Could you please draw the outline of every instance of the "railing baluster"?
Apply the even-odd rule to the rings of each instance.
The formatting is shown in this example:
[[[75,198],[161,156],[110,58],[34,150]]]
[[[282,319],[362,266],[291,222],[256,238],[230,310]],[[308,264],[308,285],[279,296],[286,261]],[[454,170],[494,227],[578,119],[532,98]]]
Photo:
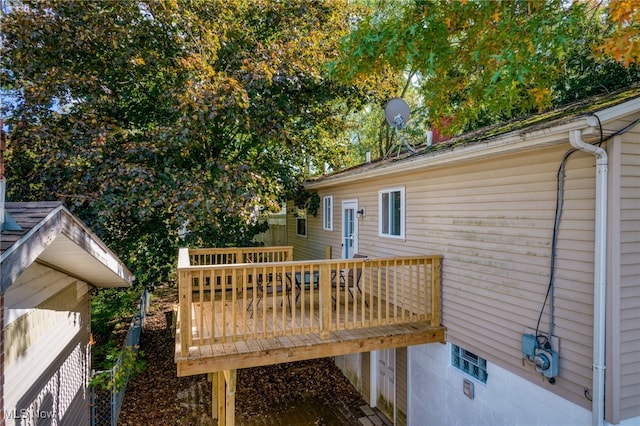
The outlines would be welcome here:
[[[340,330],[341,318],[341,308],[340,310],[342,299],[342,295],[343,287],[346,288],[346,285],[343,286],[344,276],[344,271],[345,265],[339,262],[336,274],[336,319],[336,328]]]
[[[253,286],[256,278],[256,270],[254,266],[251,270],[251,275],[247,274],[244,279],[242,283],[242,299],[241,303],[242,315],[242,324],[240,332],[240,336],[245,336],[248,334],[247,329],[247,296],[249,281],[249,277],[251,277],[251,282]]]
[[[282,282],[280,287],[281,301],[281,332],[283,336],[287,334],[286,326],[287,322],[286,320],[287,306],[287,296],[290,302],[290,294],[287,293],[287,286],[285,282]],[[289,303],[289,308],[292,309],[292,307]],[[277,293],[274,295],[277,296]]]
[[[390,270],[390,261],[385,259],[384,265],[385,263],[384,270],[384,277],[383,281],[384,285],[384,292],[383,299],[384,303],[383,314],[383,319],[382,324],[387,324],[389,319],[390,290],[389,280]]]
[[[308,272],[303,265],[301,275],[301,288],[297,290],[295,283],[292,287],[292,292],[291,296],[292,302],[292,333],[296,335],[296,313],[297,303],[299,300],[300,306],[300,331],[304,330],[304,316],[306,311],[305,278],[304,278],[307,273],[309,273],[310,281],[310,287],[312,287],[311,283],[312,281],[312,267],[310,264],[309,267]]]
[[[420,318],[425,320],[430,318],[430,314],[431,309],[430,302],[430,298],[433,294],[433,288],[430,284],[429,280],[433,278],[433,263],[425,261],[423,264],[423,279],[421,282],[421,287],[424,287],[424,293],[422,307],[420,313]]]
[[[271,295],[271,299],[272,313],[271,318],[272,324],[271,329],[272,333],[272,337],[276,337],[277,335],[277,317],[276,319],[277,310],[276,305],[277,299],[276,294],[277,296],[277,288],[276,283],[272,283]]]
[[[198,320],[196,326],[200,344],[204,341],[204,289],[205,285],[204,278],[204,271],[200,270],[198,275],[199,289],[199,305]]]
[[[360,296],[358,288],[359,282],[359,276],[361,279],[361,271],[360,269],[362,264],[361,260],[353,263],[353,278],[352,289],[351,293],[353,297],[351,298],[352,314],[352,328],[358,328],[358,321],[357,317],[358,311],[358,300]]]
[[[231,335],[232,341],[236,342],[237,326],[236,303],[237,296],[238,282],[239,277],[243,281],[244,277],[239,275],[237,270],[233,270],[231,277],[231,324]]]
[[[221,338],[221,342],[224,343],[226,342],[227,330],[226,308],[225,310],[226,303],[226,290],[229,271],[226,267],[223,270],[223,275],[221,278],[221,301],[220,306],[222,315],[220,327],[222,331]]]
[[[368,312],[371,305],[367,300],[368,291],[367,278],[368,274],[369,260],[364,260],[361,265],[362,270],[361,273],[362,274],[360,283],[361,287],[360,296],[360,310],[361,308],[360,326],[365,328],[367,319],[366,316]]]
[[[309,317],[308,332],[313,334],[314,330],[315,305],[316,298],[315,291],[315,285],[312,285],[309,289]],[[311,270],[313,274],[318,273],[318,286],[320,286],[320,271],[315,264]],[[306,325],[305,325],[304,321],[306,317],[303,311],[301,320],[302,322],[302,332],[304,335]]]
[[[392,308],[391,322],[396,322],[399,302],[398,297],[398,279],[399,275],[398,274],[399,270],[398,265],[398,259],[394,259],[393,262],[393,272],[392,270],[393,276],[392,281],[393,289],[392,287],[393,295],[392,304],[391,308]],[[401,264],[403,263],[401,260]]]
[[[329,263],[323,263],[320,267],[320,271],[319,275],[320,281],[320,307],[321,311],[320,330],[321,339],[326,339],[329,337],[331,320],[331,306],[332,302],[331,297],[331,268]]]
[[[267,329],[267,308],[269,301],[268,296],[267,287],[270,283],[266,280],[269,279],[265,276],[262,286],[262,338],[266,337]],[[271,272],[276,273],[272,266]]]
[[[217,281],[219,277],[219,271],[214,270],[210,270],[211,282],[210,281],[211,301],[210,300],[211,312],[210,326],[211,334],[211,343],[216,342],[218,338],[216,331],[216,317],[215,310],[216,306],[215,302]]]
[[[409,275],[409,285],[413,282],[411,278],[413,274],[412,273],[411,262],[408,263],[408,265],[403,261],[402,271],[402,275],[401,296],[402,300],[401,311],[401,318],[402,322],[406,322],[407,307],[411,301],[407,299],[406,289],[407,285],[407,275]],[[407,274],[407,265],[409,270],[412,274]]]

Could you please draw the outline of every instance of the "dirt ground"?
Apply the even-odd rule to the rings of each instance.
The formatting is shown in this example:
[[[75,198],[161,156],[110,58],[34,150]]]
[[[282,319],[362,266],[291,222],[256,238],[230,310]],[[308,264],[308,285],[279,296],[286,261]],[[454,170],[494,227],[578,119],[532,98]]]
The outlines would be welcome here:
[[[330,359],[314,360],[238,370],[236,400],[236,425],[359,425],[358,418],[362,416],[361,406],[367,404]],[[211,386],[206,375],[187,377],[177,377],[174,361],[174,338],[170,327],[172,306],[177,302],[177,289],[166,286],[156,290],[152,295],[151,307],[141,337],[141,349],[146,365],[145,371],[129,381],[119,419],[121,425],[204,425],[217,424],[211,417]]]

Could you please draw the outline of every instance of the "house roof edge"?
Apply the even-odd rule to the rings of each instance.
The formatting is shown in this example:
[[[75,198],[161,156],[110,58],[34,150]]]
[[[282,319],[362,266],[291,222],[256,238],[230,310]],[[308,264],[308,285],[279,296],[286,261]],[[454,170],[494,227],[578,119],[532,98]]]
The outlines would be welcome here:
[[[364,163],[349,169],[305,182],[305,189],[312,190],[405,172],[422,168],[426,166],[435,167],[447,165],[483,157],[529,150],[539,147],[568,142],[568,133],[573,130],[582,130],[585,136],[595,135],[594,128],[598,121],[605,123],[625,115],[625,111],[632,113],[640,109],[640,88],[633,88],[631,96],[622,101],[596,109],[560,116],[550,121],[542,121],[507,132],[491,136],[490,131],[476,131],[461,135],[440,146],[398,159],[386,160],[379,160],[369,163]],[[598,120],[594,119],[597,114]]]

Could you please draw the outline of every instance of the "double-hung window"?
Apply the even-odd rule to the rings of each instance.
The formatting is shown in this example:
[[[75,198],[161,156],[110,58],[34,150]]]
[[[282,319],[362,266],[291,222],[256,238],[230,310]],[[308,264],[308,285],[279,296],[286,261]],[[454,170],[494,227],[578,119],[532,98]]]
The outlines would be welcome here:
[[[405,218],[405,192],[404,187],[386,189],[379,191],[379,235],[385,237],[400,238],[404,238]]]
[[[333,196],[324,196],[323,199],[323,230],[333,231]]]

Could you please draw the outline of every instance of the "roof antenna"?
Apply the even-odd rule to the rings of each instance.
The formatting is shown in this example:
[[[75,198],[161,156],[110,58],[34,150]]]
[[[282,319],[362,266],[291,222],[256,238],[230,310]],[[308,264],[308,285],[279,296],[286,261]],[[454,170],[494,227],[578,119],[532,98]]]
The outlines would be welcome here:
[[[417,153],[416,149],[407,141],[399,131],[400,129],[404,129],[410,117],[410,109],[406,101],[400,98],[394,98],[389,101],[385,107],[385,117],[387,122],[394,128],[400,142],[393,145],[389,150],[385,156],[386,159],[397,145],[397,150],[396,159],[399,156],[402,145],[410,152],[413,154]]]
[[[22,229],[15,221],[8,212],[5,211],[5,201],[6,185],[5,178],[4,157],[4,153],[6,150],[6,133],[4,130],[4,124],[2,119],[0,119],[0,230],[5,231],[20,231]]]

